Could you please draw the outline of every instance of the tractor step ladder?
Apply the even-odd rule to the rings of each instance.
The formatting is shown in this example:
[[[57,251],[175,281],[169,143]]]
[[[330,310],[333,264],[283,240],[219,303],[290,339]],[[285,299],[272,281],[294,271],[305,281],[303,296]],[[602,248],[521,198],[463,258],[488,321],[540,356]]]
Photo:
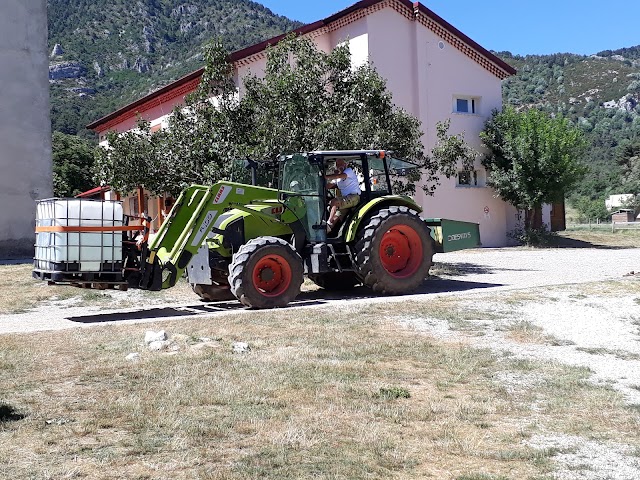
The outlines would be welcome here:
[[[353,266],[353,255],[349,245],[345,245],[347,252],[337,252],[333,244],[331,243],[327,243],[328,248],[330,252],[330,258],[334,259],[334,260],[339,272],[350,271],[354,271]],[[340,259],[345,257],[349,258],[348,259],[348,266],[342,266]]]

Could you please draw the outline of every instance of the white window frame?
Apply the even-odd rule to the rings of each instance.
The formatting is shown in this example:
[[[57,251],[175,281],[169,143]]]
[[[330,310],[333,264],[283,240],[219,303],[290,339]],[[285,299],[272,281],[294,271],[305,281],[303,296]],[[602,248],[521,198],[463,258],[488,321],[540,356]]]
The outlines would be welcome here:
[[[480,97],[460,95],[454,95],[452,105],[452,112],[458,114],[475,115],[479,115],[480,101]],[[459,110],[458,105],[459,101],[467,101],[467,110]]]

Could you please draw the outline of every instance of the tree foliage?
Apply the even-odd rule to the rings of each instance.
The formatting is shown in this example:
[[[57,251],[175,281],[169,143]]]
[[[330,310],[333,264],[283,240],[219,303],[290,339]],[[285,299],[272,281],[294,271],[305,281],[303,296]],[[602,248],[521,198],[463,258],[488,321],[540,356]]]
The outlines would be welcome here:
[[[228,55],[219,41],[211,42],[205,49],[206,68],[198,91],[187,99],[186,107],[176,109],[170,117],[168,128],[152,135],[144,122],[139,124],[139,131],[109,136],[110,149],[100,155],[101,180],[126,192],[140,184],[157,193],[164,191],[175,193],[188,184],[197,183],[208,184],[231,176],[233,160],[250,159],[261,162],[273,162],[281,153],[339,149],[391,149],[396,156],[420,165],[421,176],[411,178],[401,186],[403,192],[414,193],[416,181],[423,180],[426,193],[433,193],[441,175],[452,176],[460,160],[468,166],[475,154],[465,143],[462,135],[448,136],[448,124],[438,125],[438,144],[431,155],[425,155],[420,121],[395,105],[383,79],[369,64],[352,69],[348,45],[340,46],[328,53],[318,50],[311,40],[289,37],[278,44],[267,49],[267,61],[264,77],[250,74],[242,78],[241,97],[233,81],[233,68],[227,62]]]
[[[50,53],[55,44],[61,44],[64,54],[51,60],[53,64],[60,62],[72,62],[82,66],[82,77],[57,80],[50,85],[53,130],[85,136],[93,135],[85,126],[124,105],[199,68],[202,62],[201,47],[203,40],[219,34],[232,50],[240,49],[299,27],[300,23],[275,14],[258,3],[246,0],[192,0],[188,2],[173,0],[47,0],[48,26],[48,47]]]
[[[560,117],[553,118],[537,110],[518,112],[511,107],[506,107],[502,112],[494,111],[480,136],[490,152],[483,160],[483,164],[490,172],[488,182],[496,191],[501,198],[527,213],[525,217],[525,229],[539,226],[531,224],[534,218],[533,212],[539,209],[543,203],[551,203],[563,200],[564,195],[572,191],[587,170],[578,160],[584,144],[581,132],[564,118]]]
[[[571,197],[571,203],[583,203],[582,198],[600,201],[609,195],[620,192],[621,178],[620,169],[616,161],[616,152],[622,145],[640,137],[640,93],[637,89],[637,81],[640,77],[640,64],[636,61],[640,48],[633,47],[600,52],[597,57],[568,54],[514,56],[508,52],[500,52],[499,56],[517,69],[518,73],[503,82],[503,100],[505,105],[513,105],[516,109],[527,108],[537,108],[551,115],[561,115],[577,125],[583,131],[587,147],[581,155],[582,163],[589,166],[589,172],[577,186]]]
[[[578,213],[577,221],[581,222],[598,221],[596,220],[604,221],[609,217],[609,213],[606,208],[604,198],[594,199],[593,200],[587,197],[581,196],[577,196],[572,199],[572,205]]]
[[[620,167],[620,193],[627,193],[640,194],[640,141],[636,141],[623,144],[619,148],[616,157],[617,162]]]
[[[94,187],[93,178],[93,167],[95,146],[91,143],[73,135],[69,135],[59,132],[54,132],[52,138],[53,176],[54,195],[58,197],[70,197]]]

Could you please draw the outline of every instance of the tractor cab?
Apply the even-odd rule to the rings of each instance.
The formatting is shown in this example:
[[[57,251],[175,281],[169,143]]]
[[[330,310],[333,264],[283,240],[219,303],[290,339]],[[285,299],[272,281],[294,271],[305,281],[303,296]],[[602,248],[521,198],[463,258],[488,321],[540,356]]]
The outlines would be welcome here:
[[[349,150],[345,151],[319,151],[280,156],[280,182],[281,200],[287,205],[303,203],[307,213],[302,221],[308,240],[312,243],[327,241],[327,223],[330,201],[336,193],[336,189],[328,189],[325,176],[337,172],[336,163],[340,158],[355,172],[360,184],[360,200],[357,206],[352,208],[353,213],[376,198],[392,195],[392,180],[399,176],[403,176],[417,167],[413,164],[391,157],[388,152],[381,150]]]

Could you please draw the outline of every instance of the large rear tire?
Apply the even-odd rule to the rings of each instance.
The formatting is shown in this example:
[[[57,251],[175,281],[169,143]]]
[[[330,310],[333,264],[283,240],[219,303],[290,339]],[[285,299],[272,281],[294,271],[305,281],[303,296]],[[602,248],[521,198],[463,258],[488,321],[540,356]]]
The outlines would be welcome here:
[[[392,206],[381,210],[359,231],[356,244],[356,264],[357,272],[363,283],[377,293],[386,294],[398,294],[409,293],[417,289],[426,277],[432,264],[433,244],[429,228],[415,211],[403,206]]]
[[[308,278],[321,288],[330,291],[339,291],[352,289],[361,282],[357,275],[353,272],[348,271],[346,272],[330,272],[318,274],[308,274]]]
[[[232,261],[229,267],[229,279],[231,291],[242,304],[251,308],[260,309],[284,307],[298,296],[303,280],[303,266],[302,259],[290,244],[283,240],[275,237],[259,237],[244,244],[233,257]]]

